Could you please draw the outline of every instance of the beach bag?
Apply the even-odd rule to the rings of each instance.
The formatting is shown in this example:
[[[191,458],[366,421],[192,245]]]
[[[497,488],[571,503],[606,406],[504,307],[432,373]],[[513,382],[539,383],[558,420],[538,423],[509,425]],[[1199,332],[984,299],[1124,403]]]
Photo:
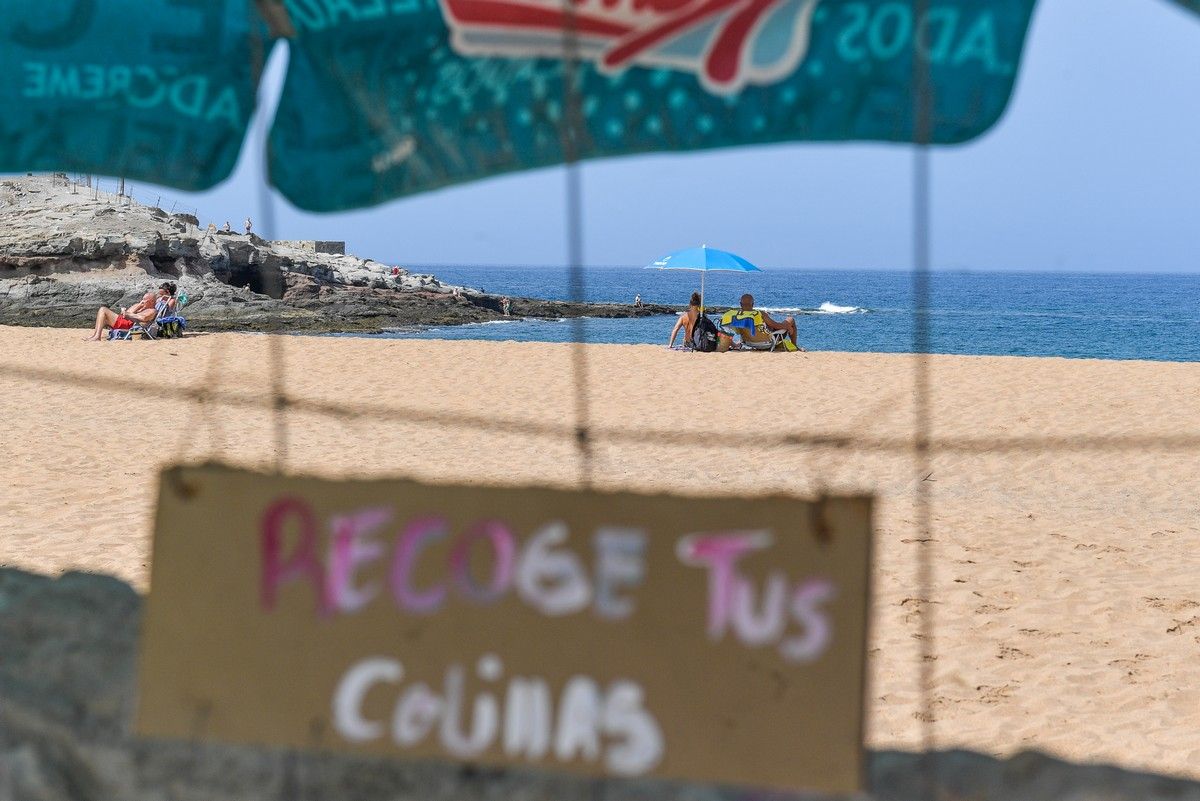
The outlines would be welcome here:
[[[173,338],[179,338],[183,336],[183,328],[181,324],[178,320],[171,320],[160,323],[159,337],[170,339]]]
[[[692,338],[693,349],[700,352],[713,352],[717,350],[718,340],[718,330],[713,321],[704,314],[699,314],[693,329]]]

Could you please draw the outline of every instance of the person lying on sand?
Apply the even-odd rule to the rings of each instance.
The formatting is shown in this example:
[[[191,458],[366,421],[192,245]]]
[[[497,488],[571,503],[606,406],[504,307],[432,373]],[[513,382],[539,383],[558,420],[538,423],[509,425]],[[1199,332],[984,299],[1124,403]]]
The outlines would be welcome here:
[[[668,348],[673,347],[675,339],[681,329],[684,329],[683,345],[690,348],[692,341],[692,337],[695,324],[701,312],[701,298],[699,292],[693,292],[690,299],[688,309],[680,314],[671,333],[668,344]]]
[[[785,331],[792,344],[799,348],[797,340],[797,327],[793,316],[786,316],[782,322],[776,321],[766,312],[759,310],[758,314],[769,331]],[[746,313],[754,312],[754,297],[748,293],[741,296],[740,301],[740,309]],[[733,344],[732,337],[725,333],[720,333],[718,351],[728,351]],[[769,341],[770,335],[766,332],[759,332],[752,337],[756,340]]]
[[[113,311],[105,306],[100,307],[96,315],[95,327],[91,336],[87,337],[84,341],[103,341],[105,329],[120,330],[127,330],[137,323],[146,324],[153,322],[156,316],[156,301],[166,290],[160,290],[147,292],[138,303],[133,306],[121,309],[119,313]]]

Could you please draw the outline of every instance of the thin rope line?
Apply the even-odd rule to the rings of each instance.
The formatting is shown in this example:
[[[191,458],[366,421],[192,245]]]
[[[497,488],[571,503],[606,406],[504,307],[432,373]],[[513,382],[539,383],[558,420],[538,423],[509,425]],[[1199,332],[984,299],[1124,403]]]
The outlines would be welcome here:
[[[224,350],[215,344],[209,348],[207,363],[201,383],[200,393],[194,408],[194,414],[181,431],[181,438],[177,450],[182,457],[189,453],[196,436],[197,423],[204,425],[208,433],[208,452],[211,459],[224,450],[225,438],[220,419],[220,411],[208,403],[214,387],[219,387],[221,380],[221,366],[220,361]]]
[[[936,748],[936,728],[933,712],[935,641],[935,605],[933,599],[935,576],[935,545],[932,532],[932,509],[931,486],[927,478],[932,474],[932,417],[929,349],[931,336],[928,311],[930,296],[929,257],[930,166],[927,145],[917,145],[914,155],[914,245],[915,265],[913,276],[914,418],[915,435],[913,445],[915,488],[915,521],[918,534],[918,568],[917,581],[922,599],[919,619],[922,752],[930,755]],[[933,777],[928,771],[925,778],[930,799],[934,797]]]
[[[772,434],[667,429],[592,427],[590,439],[618,443],[726,447],[811,447],[910,454],[916,444],[912,436],[866,436],[833,432],[794,431]],[[283,394],[283,405],[295,412],[351,421],[393,422],[567,440],[574,435],[574,427],[512,418],[362,403],[357,405],[293,397]],[[996,453],[1057,451],[1075,453],[1136,450],[1193,451],[1200,448],[1200,432],[1184,434],[1167,435],[956,437],[928,439],[929,450],[966,455],[983,455]],[[263,395],[198,387],[167,387],[153,383],[124,382],[108,387],[106,391],[156,399],[222,404],[236,408],[271,409],[272,399]],[[95,388],[95,375],[64,373],[43,369],[0,365],[0,375],[18,380],[84,389]]]
[[[268,334],[269,351],[274,450],[274,467],[277,472],[282,472],[286,463],[289,440],[287,413],[288,404],[285,393],[285,379],[282,334]]]
[[[578,142],[582,132],[582,106],[577,84],[579,49],[576,15],[573,0],[563,0],[564,15],[562,68],[563,72],[563,108],[561,135],[565,169],[564,202],[567,230],[567,252],[569,295],[572,302],[581,303],[587,298],[583,264],[582,197],[582,177],[579,163]],[[571,361],[574,392],[575,441],[580,458],[580,485],[591,486],[593,474],[593,456],[588,389],[588,366],[585,319],[575,316],[571,321],[572,331]]]
[[[274,468],[276,472],[282,472],[286,464],[289,442],[289,435],[287,411],[284,336],[277,333],[269,333],[267,337],[273,435]],[[272,240],[276,225],[273,197],[270,189],[268,172],[271,159],[270,127],[264,115],[264,82],[259,79],[256,97],[256,115],[260,160],[257,185],[257,201],[260,230],[264,239]],[[278,266],[273,273],[266,275],[259,264],[259,277],[264,289],[282,299],[287,288],[282,266]],[[258,75],[265,71],[265,53],[259,52]],[[274,283],[273,287],[266,286],[268,281]]]
[[[932,420],[930,372],[931,333],[930,324],[931,199],[932,195],[929,148],[932,141],[933,90],[929,64],[921,55],[921,27],[920,23],[914,28],[912,55],[913,101],[913,258],[912,291],[913,314],[914,426],[913,459],[916,484],[914,496],[918,551],[917,582],[922,600],[919,619],[919,660],[918,672],[921,702],[921,770],[925,797],[931,801],[937,797],[934,755],[937,746],[934,713],[936,630],[934,595],[935,573],[935,546],[932,533],[932,502],[930,483],[926,480],[931,474],[931,434]],[[914,19],[924,21],[928,8],[928,0],[914,0]]]

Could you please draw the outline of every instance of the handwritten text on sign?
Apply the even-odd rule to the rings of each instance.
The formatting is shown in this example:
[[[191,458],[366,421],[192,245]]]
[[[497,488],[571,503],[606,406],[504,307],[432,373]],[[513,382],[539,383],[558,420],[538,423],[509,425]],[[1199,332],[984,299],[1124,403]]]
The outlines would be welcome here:
[[[667,777],[755,786],[841,790],[857,788],[861,765],[862,680],[870,509],[865,499],[831,499],[818,506],[791,499],[695,499],[582,492],[426,486],[408,482],[339,482],[278,478],[210,467],[172,470],[162,484],[143,656],[140,730],[149,735],[193,737],[203,709],[204,735],[222,739],[553,768],[595,775]]]

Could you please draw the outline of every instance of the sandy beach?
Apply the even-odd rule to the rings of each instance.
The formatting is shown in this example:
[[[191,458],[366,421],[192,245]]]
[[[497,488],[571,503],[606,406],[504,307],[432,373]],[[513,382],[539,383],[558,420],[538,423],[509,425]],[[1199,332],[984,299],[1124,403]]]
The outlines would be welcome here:
[[[868,730],[869,746],[916,748],[921,734],[916,660],[922,614],[935,615],[935,730],[938,747],[960,746],[1000,756],[1033,747],[1069,758],[1200,777],[1200,749],[1192,737],[1200,707],[1200,614],[1200,456],[1183,447],[1013,449],[937,451],[924,471],[907,451],[796,444],[763,445],[761,438],[792,433],[867,438],[891,445],[913,437],[913,357],[840,353],[696,355],[646,345],[586,347],[589,421],[599,429],[672,432],[670,442],[644,437],[597,440],[590,467],[594,484],[611,488],[745,494],[869,491],[879,496]],[[4,490],[0,498],[0,564],[50,573],[73,569],[111,573],[145,591],[157,470],[168,463],[220,457],[235,464],[268,467],[280,458],[287,469],[331,476],[393,475],[440,481],[570,486],[580,480],[583,464],[569,432],[576,418],[570,345],[289,337],[282,339],[286,392],[310,407],[287,413],[286,453],[277,453],[271,412],[249,403],[269,390],[268,337],[224,334],[158,342],[84,344],[81,330],[3,328],[0,364],[0,442],[4,443]],[[991,357],[931,357],[933,438],[963,443],[998,438],[1150,438],[1200,434],[1200,364]],[[112,388],[119,383],[239,394],[248,403],[233,406]],[[554,429],[543,433],[450,427],[433,418],[443,413]],[[933,542],[921,543],[915,524],[915,489],[923,482],[933,502]],[[920,548],[933,549],[937,586],[924,598],[915,579]],[[318,413],[319,404],[348,404],[395,412],[344,417]],[[69,377],[70,383],[49,383],[41,375]]]

